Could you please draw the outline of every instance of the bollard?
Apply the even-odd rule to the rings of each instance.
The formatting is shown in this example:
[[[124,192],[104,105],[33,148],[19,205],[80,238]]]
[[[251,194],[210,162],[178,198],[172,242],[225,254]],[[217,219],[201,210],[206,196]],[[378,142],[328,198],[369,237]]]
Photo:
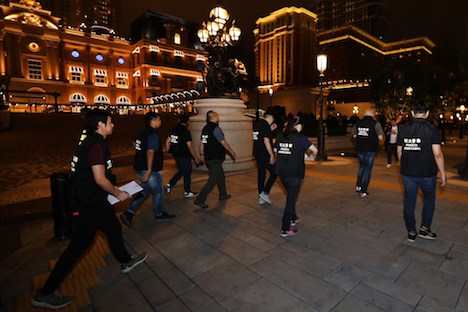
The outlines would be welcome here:
[[[72,224],[71,219],[70,204],[68,196],[69,174],[67,173],[57,173],[50,176],[51,194],[52,205],[54,226],[54,235],[57,240],[63,240],[68,238],[71,234]]]

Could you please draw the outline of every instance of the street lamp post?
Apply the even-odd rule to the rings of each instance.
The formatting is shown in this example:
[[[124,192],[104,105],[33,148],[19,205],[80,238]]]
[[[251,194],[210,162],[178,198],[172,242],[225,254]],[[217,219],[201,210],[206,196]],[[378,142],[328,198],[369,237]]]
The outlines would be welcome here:
[[[317,160],[327,160],[327,154],[325,151],[325,138],[323,118],[324,94],[323,89],[324,77],[324,73],[327,68],[327,54],[319,54],[317,57],[317,69],[320,73],[319,77],[320,91],[320,105],[319,118],[318,141],[318,151]]]
[[[268,91],[270,99],[269,104],[270,109],[272,106],[272,97],[274,90],[271,88],[270,87]]]
[[[463,129],[464,131],[465,115],[465,105],[461,104],[463,105],[460,105],[460,112],[461,110],[460,119],[461,117],[460,124],[460,129],[459,138],[462,139],[464,138]]]

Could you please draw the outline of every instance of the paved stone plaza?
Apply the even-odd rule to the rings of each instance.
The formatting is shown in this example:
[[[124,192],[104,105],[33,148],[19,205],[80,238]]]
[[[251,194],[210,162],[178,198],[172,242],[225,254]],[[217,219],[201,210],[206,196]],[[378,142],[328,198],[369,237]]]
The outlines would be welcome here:
[[[279,234],[285,195],[278,180],[272,190],[273,205],[259,205],[257,201],[256,170],[232,174],[227,177],[227,187],[232,199],[218,203],[216,189],[208,198],[209,209],[202,210],[183,197],[183,188],[178,184],[169,196],[165,196],[164,208],[178,216],[174,222],[165,224],[155,223],[151,208],[151,198],[146,202],[135,219],[133,228],[124,228],[124,238],[130,250],[136,253],[148,250],[149,256],[146,262],[127,275],[121,273],[103,238],[98,236],[97,242],[62,285],[62,291],[75,297],[75,302],[63,311],[292,311],[419,311],[468,311],[468,191],[468,182],[459,180],[454,166],[463,160],[467,142],[449,142],[444,146],[449,183],[446,189],[438,192],[437,208],[432,229],[439,235],[436,241],[417,240],[413,243],[407,242],[402,215],[402,189],[397,166],[387,169],[384,152],[377,157],[367,198],[360,198],[354,189],[357,160],[351,157],[332,156],[330,161],[309,163],[297,207],[299,218],[298,235],[284,239]],[[23,247],[2,260],[0,276],[2,311],[40,311],[31,307],[30,300],[36,289],[42,285],[56,260],[68,242],[51,239],[53,232],[51,217],[17,223]],[[32,212],[39,210],[36,188],[42,188],[42,203],[47,201],[48,179],[38,174],[36,178],[23,182],[23,189],[2,186],[2,199],[7,193],[10,201],[0,206],[3,210],[22,204],[29,205]],[[134,176],[129,162],[123,160],[130,155],[124,151],[116,154],[121,160],[115,171],[121,183]],[[193,190],[199,191],[206,180],[206,173],[196,172],[193,176]],[[167,159],[163,173],[165,182],[175,171],[174,161]],[[120,204],[115,210],[122,211],[127,206]],[[419,222],[421,201],[416,218]],[[15,170],[27,166],[18,164]]]

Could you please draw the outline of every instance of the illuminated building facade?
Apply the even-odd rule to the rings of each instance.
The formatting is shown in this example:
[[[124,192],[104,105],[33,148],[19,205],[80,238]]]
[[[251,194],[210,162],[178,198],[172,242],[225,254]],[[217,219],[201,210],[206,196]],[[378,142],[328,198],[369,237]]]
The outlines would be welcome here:
[[[317,14],[318,20],[317,31],[323,31],[330,30],[347,25],[354,25],[372,35],[381,39],[387,37],[389,21],[386,16],[387,8],[385,0],[312,0],[311,11]]]
[[[307,95],[308,93],[317,94],[317,90],[310,88],[318,86],[318,72],[316,68],[316,61],[317,51],[328,54],[328,67],[325,73],[325,83],[330,93],[328,98],[339,103],[370,102],[369,85],[369,80],[372,68],[386,60],[409,60],[415,63],[428,64],[432,63],[432,52],[435,45],[428,37],[422,37],[392,42],[387,43],[354,25],[349,24],[324,31],[316,31],[315,24],[317,16],[306,9],[293,7],[280,9],[263,18],[257,20],[258,27],[254,32],[256,40],[255,50],[256,58],[256,72],[260,79],[261,85],[259,89],[263,92],[267,92],[270,88],[274,89],[273,96],[277,99],[275,105],[281,105],[286,107],[287,112],[295,113],[299,110],[317,112],[316,97]],[[286,36],[285,45],[277,38],[281,36]]]
[[[24,0],[19,3],[12,3],[8,6],[1,5],[2,17],[0,24],[0,74],[2,79],[7,78],[8,82],[9,102],[25,106],[24,110],[37,111],[37,106],[44,104],[50,105],[56,101],[60,104],[84,105],[133,104],[143,105],[152,103],[151,96],[191,89],[203,89],[203,73],[206,54],[203,50],[198,50],[183,40],[170,42],[156,36],[149,39],[144,38],[133,43],[110,34],[98,34],[71,27],[60,27],[60,19],[51,15],[51,11],[43,10],[37,2]],[[177,38],[176,33],[170,33],[168,37]],[[169,28],[171,23],[166,23]]]
[[[287,7],[276,11],[265,17],[260,18],[256,21],[257,27],[254,31],[255,37],[256,72],[262,85],[288,86],[309,85],[316,81],[315,62],[315,58],[317,49],[316,28],[317,16],[313,13],[303,8],[291,7]]]

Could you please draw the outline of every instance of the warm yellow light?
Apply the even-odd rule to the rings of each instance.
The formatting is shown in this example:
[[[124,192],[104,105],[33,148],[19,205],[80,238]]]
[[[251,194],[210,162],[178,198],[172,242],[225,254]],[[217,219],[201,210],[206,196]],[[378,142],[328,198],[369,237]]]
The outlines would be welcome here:
[[[317,70],[322,74],[326,71],[327,67],[327,55],[325,54],[321,54],[317,55]]]
[[[462,113],[465,111],[465,105],[461,104],[463,105],[460,105],[460,109]]]
[[[208,42],[209,37],[209,33],[208,30],[204,29],[199,29],[197,33],[198,37],[199,37],[201,42],[204,43]]]
[[[413,95],[413,91],[414,91],[412,87],[408,87],[406,90],[406,94],[407,96],[411,96]]]
[[[271,87],[268,91],[269,95],[272,96],[274,91]]]
[[[221,28],[229,19],[229,14],[227,10],[220,6],[217,6],[211,10],[209,14],[209,17],[221,25]]]
[[[233,42],[235,42],[239,40],[241,33],[241,29],[233,25],[229,30],[229,34]]]
[[[215,36],[218,32],[220,29],[220,25],[216,22],[208,22],[206,26],[208,32],[210,36]]]

